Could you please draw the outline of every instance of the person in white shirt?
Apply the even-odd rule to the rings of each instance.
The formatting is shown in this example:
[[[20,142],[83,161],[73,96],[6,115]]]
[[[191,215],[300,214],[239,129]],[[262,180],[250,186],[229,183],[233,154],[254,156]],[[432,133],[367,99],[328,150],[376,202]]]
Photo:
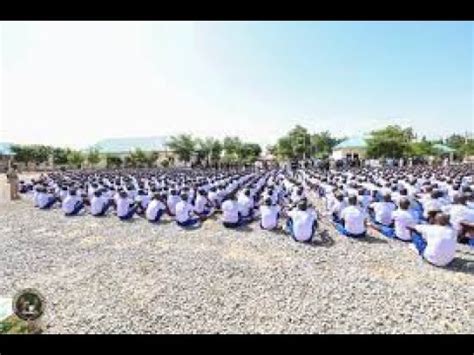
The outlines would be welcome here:
[[[224,200],[221,207],[222,211],[222,220],[224,227],[229,228],[235,228],[239,227],[242,223],[242,219],[239,212],[239,207],[234,194],[229,194]]]
[[[306,199],[302,199],[298,204],[296,209],[293,209],[287,213],[288,217],[286,225],[286,230],[292,237],[295,241],[309,243],[311,242],[315,234],[317,227],[316,215],[313,210],[309,211],[308,208]]]
[[[399,209],[392,212],[392,218],[394,222],[394,232],[393,236],[398,239],[402,241],[409,242],[411,241],[411,233],[407,226],[414,227],[417,223],[417,221],[409,211],[410,203],[409,199],[405,197],[401,197],[399,201]]]
[[[341,234],[346,236],[355,238],[360,237],[365,237],[366,233],[366,219],[367,215],[363,211],[361,207],[357,206],[357,196],[350,196],[348,199],[348,206],[344,208],[341,212],[341,217],[339,221],[334,223],[337,231]]]
[[[347,206],[347,204],[342,193],[338,192],[337,194],[336,192],[335,198],[332,203],[331,209],[330,209],[328,214],[332,217],[332,221],[336,223],[340,221],[341,217],[341,213],[343,209]]]
[[[188,202],[188,198],[189,198],[187,194],[181,194],[181,200],[176,205],[176,214],[175,219],[178,225],[182,227],[187,227],[199,224],[200,223],[200,219],[196,217],[193,217],[193,208],[192,204]]]
[[[146,217],[149,222],[158,222],[166,209],[165,203],[166,201],[166,195],[161,195],[157,193],[155,193],[155,194],[150,202],[147,206],[145,214]]]
[[[171,216],[175,216],[176,214],[176,204],[181,201],[180,200],[179,195],[178,197],[177,192],[175,189],[171,189],[173,190],[170,190],[170,194],[167,199],[167,202],[168,212]]]
[[[92,215],[97,217],[105,215],[108,209],[111,205],[111,201],[105,197],[100,189],[99,189],[94,192],[94,193],[90,203],[90,211]]]
[[[47,189],[43,186],[38,189],[38,192],[36,196],[36,200],[37,206],[41,209],[48,209],[52,207],[57,201],[56,197],[54,195],[47,191]]]
[[[117,200],[117,209],[116,211],[118,216],[120,220],[128,220],[132,219],[135,213],[136,212],[137,206],[129,196],[127,192],[125,191],[121,191]]]
[[[62,204],[62,209],[64,212],[66,216],[72,216],[77,215],[82,208],[84,208],[84,204],[82,200],[78,195],[77,197],[76,191],[75,189],[71,189]]]
[[[252,221],[253,217],[253,208],[254,206],[253,201],[250,197],[250,190],[246,188],[243,192],[239,197],[237,201],[239,209],[239,213],[240,213],[242,219],[249,222]]]
[[[437,212],[434,217],[434,224],[425,224],[417,225],[414,227],[406,227],[412,231],[413,248],[426,260],[430,263],[437,266],[446,266],[454,259],[456,251],[456,244],[457,244],[455,231],[449,227],[449,216],[443,213]]]
[[[391,200],[390,193],[383,196],[383,202],[374,202],[370,204],[369,209],[374,211],[373,220],[374,222],[379,224],[385,226],[391,227],[392,223],[392,213],[396,208],[395,204]]]
[[[269,230],[273,230],[278,228],[278,222],[279,216],[281,209],[279,205],[273,205],[270,197],[268,197],[264,200],[264,204],[260,208],[260,218],[261,216],[260,226],[262,229]]]
[[[450,219],[450,223],[452,227],[456,232],[458,239],[460,240],[464,238],[464,230],[461,222],[474,223],[474,210],[469,208],[465,205],[466,201],[466,196],[459,194],[453,195],[453,204],[449,205],[443,207],[443,211],[449,215]]]
[[[204,219],[208,217],[212,214],[213,210],[212,208],[212,204],[207,197],[207,193],[206,193],[205,189],[201,188],[198,192],[195,202],[194,208],[194,212],[202,219]]]
[[[137,214],[139,214],[143,215],[145,212],[147,207],[150,200],[148,195],[146,194],[144,190],[140,189],[141,190],[138,190],[136,198],[135,196],[135,201],[138,207],[137,210]]]

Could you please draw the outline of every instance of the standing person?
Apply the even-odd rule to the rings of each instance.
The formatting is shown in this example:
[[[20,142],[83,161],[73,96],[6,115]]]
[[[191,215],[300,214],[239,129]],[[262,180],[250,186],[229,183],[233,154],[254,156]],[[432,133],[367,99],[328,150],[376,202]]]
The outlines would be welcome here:
[[[10,185],[10,200],[16,200],[20,199],[18,192],[18,187],[19,179],[18,175],[17,166],[16,164],[12,164],[7,172],[7,180]]]

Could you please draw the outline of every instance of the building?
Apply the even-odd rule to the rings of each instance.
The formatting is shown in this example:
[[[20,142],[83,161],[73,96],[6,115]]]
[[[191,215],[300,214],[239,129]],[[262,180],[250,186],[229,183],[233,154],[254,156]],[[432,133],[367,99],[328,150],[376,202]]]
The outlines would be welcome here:
[[[345,158],[352,158],[365,159],[367,150],[367,144],[364,138],[360,137],[352,137],[354,138],[347,139],[337,145],[333,148],[332,157],[335,160],[339,160]]]
[[[174,153],[168,149],[166,145],[168,137],[164,136],[154,136],[152,137],[115,138],[104,139],[89,147],[86,151],[90,149],[98,149],[102,155],[112,155],[123,159],[135,150],[139,149],[147,153],[157,153],[157,163],[167,159],[175,162],[177,159]],[[105,159],[103,159],[99,165],[105,165]]]
[[[9,163],[14,155],[14,154],[11,149],[12,144],[10,143],[1,143],[0,141],[0,172],[6,172],[8,168],[9,164]]]

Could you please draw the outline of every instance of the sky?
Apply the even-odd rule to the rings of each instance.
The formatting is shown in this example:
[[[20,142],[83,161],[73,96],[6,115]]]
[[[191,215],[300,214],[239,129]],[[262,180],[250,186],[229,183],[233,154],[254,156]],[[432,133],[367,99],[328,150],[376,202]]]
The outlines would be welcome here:
[[[64,22],[0,22],[0,142],[33,143],[83,148],[105,138],[165,135],[189,133],[200,137],[233,135],[264,145],[273,143],[297,123],[313,132],[328,130],[336,136],[357,136],[389,124],[409,125],[420,135],[435,139],[456,132],[474,132],[474,57],[473,22]]]

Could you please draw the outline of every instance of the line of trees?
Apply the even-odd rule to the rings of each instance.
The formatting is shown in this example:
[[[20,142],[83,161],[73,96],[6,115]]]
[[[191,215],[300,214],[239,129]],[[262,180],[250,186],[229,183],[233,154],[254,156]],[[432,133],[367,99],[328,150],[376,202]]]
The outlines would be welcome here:
[[[194,164],[206,167],[216,167],[220,165],[229,167],[236,166],[240,166],[254,163],[258,158],[262,151],[260,145],[255,143],[247,142],[242,141],[239,137],[225,137],[222,141],[213,137],[201,138],[195,138],[191,135],[187,134],[181,134],[176,136],[172,136],[167,143],[168,148],[174,152],[180,160],[187,164],[194,160]]]
[[[433,140],[428,140],[423,136],[419,141],[411,128],[402,128],[397,125],[390,125],[384,128],[370,132],[370,136],[367,140],[367,156],[370,158],[397,158],[436,156],[443,154],[443,151],[436,147],[437,144],[443,144],[455,150],[454,155],[457,158],[462,158],[468,155],[474,155],[474,139],[465,137],[458,134],[453,134],[445,139]]]
[[[332,151],[333,147],[343,141],[345,137],[338,138],[331,135],[329,131],[325,131],[317,133],[311,133],[305,128],[299,125],[297,125],[285,135],[277,140],[276,144],[268,146],[267,149],[269,152],[280,160],[296,159],[300,160],[306,158],[314,157],[322,159],[329,157]]]

